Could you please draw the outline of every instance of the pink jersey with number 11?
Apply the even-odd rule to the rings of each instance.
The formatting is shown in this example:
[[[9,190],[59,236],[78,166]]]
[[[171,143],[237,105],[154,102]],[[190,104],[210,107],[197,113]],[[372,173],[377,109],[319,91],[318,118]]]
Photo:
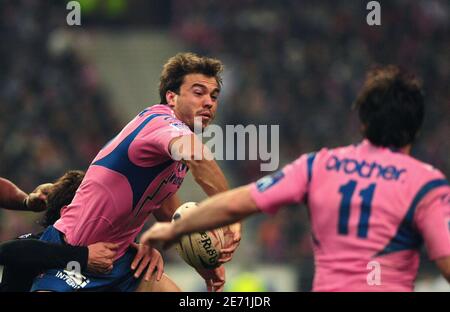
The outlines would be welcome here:
[[[444,175],[436,169],[409,156],[389,149],[372,145],[367,139],[360,144],[333,149],[323,149],[319,152],[304,155],[278,172],[261,179],[251,185],[252,196],[259,208],[266,213],[274,213],[284,205],[306,201],[309,211],[316,268],[313,290],[318,291],[412,291],[419,266],[419,249],[424,241],[428,256],[433,260],[450,255],[450,187]]]

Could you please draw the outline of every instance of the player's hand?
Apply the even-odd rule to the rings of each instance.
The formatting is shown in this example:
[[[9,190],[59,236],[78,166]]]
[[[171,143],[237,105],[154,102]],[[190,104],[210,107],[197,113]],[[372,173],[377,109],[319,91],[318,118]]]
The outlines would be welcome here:
[[[173,223],[167,222],[157,222],[148,230],[142,235],[140,239],[140,243],[146,245],[153,245],[159,242],[164,242],[163,248],[167,248],[178,240],[180,238],[176,234],[174,228]]]
[[[222,265],[215,269],[197,269],[197,271],[202,277],[205,280],[208,292],[219,292],[223,291],[225,283],[225,269],[223,265]]]
[[[114,258],[117,252],[118,244],[109,243],[105,243],[99,242],[101,243],[96,243],[88,246],[89,253],[88,258],[88,271],[95,273],[99,273],[104,274],[110,272],[113,268],[113,264]]]
[[[152,275],[156,270],[156,280],[160,281],[162,276],[164,272],[164,264],[163,259],[159,251],[153,248],[147,244],[139,244],[131,243],[132,247],[137,249],[138,251],[131,265],[132,270],[136,270],[134,277],[139,278],[144,270],[147,268],[145,276],[145,281],[150,281]]]
[[[223,228],[225,242],[224,247],[220,251],[220,257],[218,261],[221,263],[225,263],[231,260],[235,251],[238,247],[240,243],[241,239],[241,223],[237,223]]]
[[[45,183],[47,184],[42,184],[37,187],[33,192],[31,192],[25,200],[25,204],[29,211],[39,212],[43,211],[47,209],[47,197],[49,193],[53,186],[53,184],[51,183]]]

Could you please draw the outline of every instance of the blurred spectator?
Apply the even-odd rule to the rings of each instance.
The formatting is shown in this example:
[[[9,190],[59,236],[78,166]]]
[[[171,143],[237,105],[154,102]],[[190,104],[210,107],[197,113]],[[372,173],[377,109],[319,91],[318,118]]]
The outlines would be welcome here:
[[[0,47],[0,141],[2,145],[0,156],[0,176],[10,179],[26,191],[31,191],[37,185],[54,179],[68,169],[84,169],[104,143],[108,141],[118,129],[118,123],[98,85],[93,68],[81,60],[69,49],[51,50],[51,32],[65,23],[65,19],[58,20],[51,17],[58,12],[60,16],[65,16],[65,6],[56,6],[57,2],[25,0],[3,0],[0,7],[0,34],[2,43]],[[30,229],[18,220],[17,216],[0,212],[0,239],[9,238]],[[1,215],[8,216],[8,225],[1,221]]]

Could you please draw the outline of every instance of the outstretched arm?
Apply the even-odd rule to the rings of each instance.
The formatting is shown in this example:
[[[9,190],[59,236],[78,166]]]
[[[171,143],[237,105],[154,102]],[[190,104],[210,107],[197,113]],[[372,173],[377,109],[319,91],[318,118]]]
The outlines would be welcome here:
[[[187,233],[209,230],[223,226],[233,224],[256,212],[260,212],[250,193],[250,186],[244,186],[236,189],[219,194],[207,199],[191,210],[188,210],[183,217],[183,223],[179,222],[174,222],[174,229],[177,236]]]
[[[237,188],[214,196],[202,202],[196,207],[191,208],[184,214],[182,219],[172,223],[157,223],[141,237],[141,243],[152,243],[158,241],[173,242],[182,235],[188,233],[207,230],[234,223],[239,221],[254,213],[263,212],[274,213],[283,206],[294,203],[298,203],[302,201],[307,189],[307,177],[306,164],[308,155],[303,155],[298,159],[281,170],[272,174],[262,178],[255,183]]]
[[[208,230],[235,223],[252,214],[260,212],[250,193],[250,186],[245,186],[222,193],[209,198],[202,202],[198,206],[186,211],[181,222],[165,223],[157,223],[151,229],[144,233],[141,239],[141,243],[152,243],[160,240],[173,242],[183,235],[189,233]]]
[[[46,202],[48,188],[52,185],[50,184],[44,184],[36,188],[32,193],[28,195],[24,192],[12,182],[4,178],[0,178],[0,206],[6,209],[24,211],[34,211],[38,212],[46,209]]]
[[[26,202],[27,194],[17,187],[15,184],[8,180],[0,177],[0,206],[7,209],[16,210],[28,210],[26,206]]]

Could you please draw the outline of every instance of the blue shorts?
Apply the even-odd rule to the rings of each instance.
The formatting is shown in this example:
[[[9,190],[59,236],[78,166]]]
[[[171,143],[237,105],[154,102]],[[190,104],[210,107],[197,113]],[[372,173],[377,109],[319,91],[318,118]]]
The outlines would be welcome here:
[[[102,291],[117,292],[131,292],[136,289],[140,281],[133,276],[134,272],[131,269],[131,264],[134,258],[136,251],[130,249],[120,258],[114,262],[113,270],[107,274],[95,274],[87,272],[80,272],[76,268],[78,263],[70,263],[66,270],[62,269],[58,270],[55,269],[49,270],[35,278],[32,286],[31,291],[42,291],[65,292],[85,291],[96,292]],[[57,230],[53,226],[49,226],[43,234],[40,239],[48,242],[60,244],[65,244],[62,233]]]

